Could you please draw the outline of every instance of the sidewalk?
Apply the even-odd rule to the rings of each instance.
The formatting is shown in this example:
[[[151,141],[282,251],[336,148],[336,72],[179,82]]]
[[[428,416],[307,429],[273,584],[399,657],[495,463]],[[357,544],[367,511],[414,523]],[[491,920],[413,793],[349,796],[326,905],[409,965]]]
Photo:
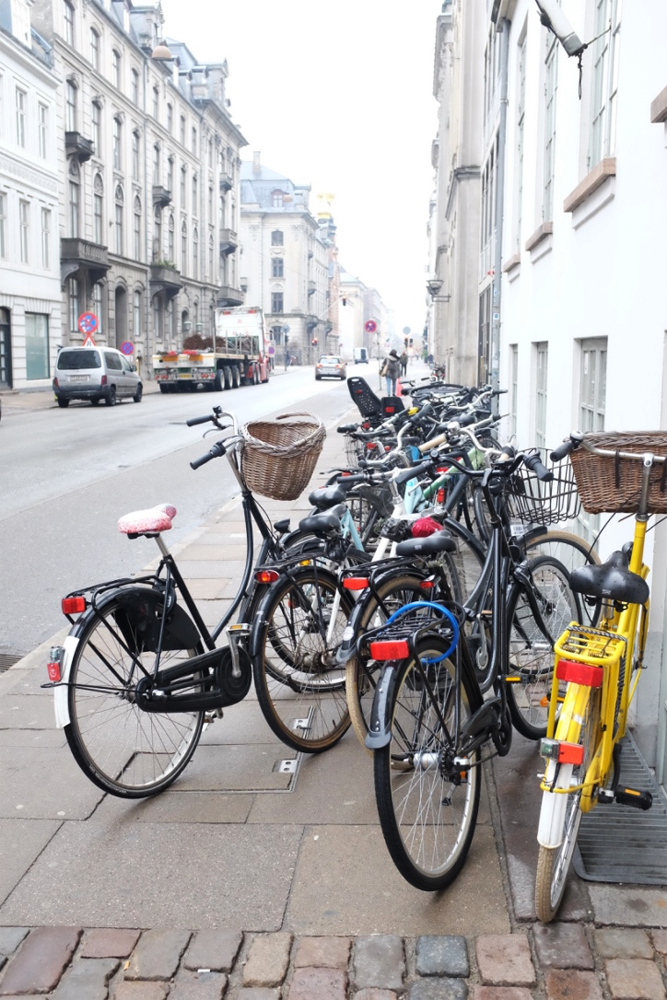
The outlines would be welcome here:
[[[296,756],[273,737],[252,693],[209,728],[183,776],[160,797],[132,803],[106,796],[83,777],[53,720],[52,694],[42,690],[48,646],[65,636],[66,630],[0,676],[0,997],[50,996],[55,1000],[190,1000],[347,1000],[435,1000],[439,997],[482,1000],[658,1000],[666,997],[667,901],[663,889],[585,883],[574,877],[558,922],[546,928],[535,923],[532,900],[539,801],[535,747],[517,736],[510,755],[487,766],[480,818],[467,865],[456,883],[442,895],[421,894],[402,880],[389,859],[377,821],[371,760],[351,732],[328,754],[298,758],[295,774],[283,773],[281,763]],[[177,550],[179,565],[211,625],[235,590],[245,551],[239,503],[231,501]],[[309,508],[305,498],[291,505],[264,501],[272,520],[289,515],[295,523]],[[337,465],[343,440],[330,428],[317,472]],[[154,545],[142,539],[148,560]]]

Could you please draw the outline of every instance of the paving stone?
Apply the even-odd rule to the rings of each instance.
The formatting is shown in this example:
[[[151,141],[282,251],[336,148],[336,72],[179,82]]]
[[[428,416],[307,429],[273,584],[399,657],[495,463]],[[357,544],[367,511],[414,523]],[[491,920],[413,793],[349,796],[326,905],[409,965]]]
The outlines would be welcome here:
[[[599,956],[606,959],[625,958],[631,959],[646,958],[651,959],[653,955],[653,949],[648,935],[645,930],[636,928],[606,928],[595,930],[595,943],[597,952]]]
[[[532,993],[527,988],[520,987],[474,986],[470,995],[470,1000],[532,1000]]]
[[[82,949],[80,953],[81,957],[88,959],[101,958],[127,958],[132,952],[141,934],[140,930],[105,928],[99,928],[88,931],[85,936]]]
[[[662,954],[667,954],[667,930],[662,929],[660,930],[653,930],[652,933],[653,944],[656,950],[657,951]]]
[[[393,935],[372,935],[372,936],[356,938],[353,963],[355,985],[359,988],[366,987],[378,987],[388,989],[401,989],[405,967],[403,938]]]
[[[286,1000],[346,1000],[347,994],[347,974],[343,969],[331,968],[296,968],[288,990]]]
[[[557,922],[552,924],[535,924],[533,928],[536,952],[540,968],[545,969],[549,967],[591,970],[595,968],[594,958],[582,924]]]
[[[418,938],[416,944],[416,971],[419,976],[439,976],[468,977],[470,973],[470,968],[465,937],[456,935],[437,936],[433,935],[425,935]]]
[[[482,935],[476,939],[476,953],[480,976],[484,985],[531,985],[535,983],[535,975],[527,939],[524,935],[513,934],[511,935]]]
[[[259,935],[254,938],[250,947],[247,960],[243,970],[243,986],[276,986],[282,983],[288,966],[292,935],[287,933],[274,933],[265,935]]]
[[[80,928],[64,927],[39,928],[31,932],[21,947],[8,964],[0,989],[0,995],[46,993],[54,989],[57,985],[74,952],[82,932]]]
[[[468,994],[468,987],[461,979],[432,977],[431,978],[418,980],[411,985],[407,994],[408,1000],[467,1000]]]
[[[0,956],[11,956],[28,933],[28,928],[16,928],[8,927],[6,928],[0,928]]]
[[[130,964],[125,973],[125,978],[129,980],[169,980],[175,974],[182,956],[191,937],[191,932],[183,930],[150,930],[143,933],[130,960]]]
[[[206,969],[217,972],[230,972],[242,944],[243,936],[240,931],[206,930],[199,930],[190,943],[183,964],[185,969],[192,970]]]
[[[547,1000],[603,1000],[603,994],[595,974],[587,971],[551,969],[546,972],[545,979],[546,994]]]
[[[201,973],[185,972],[179,974],[174,985],[170,989],[169,996],[170,1000],[222,1000],[227,984],[227,975],[218,972],[210,971]]]
[[[613,1000],[665,1000],[665,990],[662,978],[655,963],[649,960],[620,958],[607,960],[605,964],[608,986]]]
[[[64,974],[53,996],[53,1000],[107,1000],[109,981],[119,967],[120,960],[116,958],[105,958],[76,962]]]
[[[111,996],[110,1000],[165,1000],[168,993],[168,985],[163,983],[143,981],[145,982],[129,981],[125,980],[117,986]]]
[[[225,1000],[280,1000],[280,988],[252,987],[249,988],[242,988],[235,991],[225,997]]]
[[[295,967],[334,968],[347,969],[351,944],[351,937],[304,937],[299,940],[295,957]]]
[[[375,988],[365,988],[354,994],[354,1000],[397,1000],[398,994],[393,991]]]

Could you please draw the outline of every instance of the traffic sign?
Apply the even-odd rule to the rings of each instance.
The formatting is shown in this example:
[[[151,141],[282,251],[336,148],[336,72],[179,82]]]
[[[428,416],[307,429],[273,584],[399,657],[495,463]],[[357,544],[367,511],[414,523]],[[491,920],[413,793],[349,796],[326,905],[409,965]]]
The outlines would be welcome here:
[[[365,331],[369,333],[374,333],[377,329],[377,323],[371,319],[366,322],[364,326]]]
[[[132,355],[134,348],[133,343],[128,341],[124,341],[120,347],[120,351],[125,355]]]
[[[91,335],[97,332],[99,327],[99,322],[97,316],[91,312],[85,312],[78,317],[78,327],[81,332],[85,334]]]

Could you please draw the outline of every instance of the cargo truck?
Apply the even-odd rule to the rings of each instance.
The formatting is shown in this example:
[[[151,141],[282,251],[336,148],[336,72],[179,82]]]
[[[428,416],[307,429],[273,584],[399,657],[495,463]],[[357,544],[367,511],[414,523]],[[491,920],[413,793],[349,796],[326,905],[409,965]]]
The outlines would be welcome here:
[[[216,309],[214,336],[202,342],[202,346],[191,347],[178,351],[159,352],[153,355],[154,374],[161,392],[208,390],[218,391],[245,385],[265,383],[269,380],[268,337],[262,311],[259,307],[232,307]]]

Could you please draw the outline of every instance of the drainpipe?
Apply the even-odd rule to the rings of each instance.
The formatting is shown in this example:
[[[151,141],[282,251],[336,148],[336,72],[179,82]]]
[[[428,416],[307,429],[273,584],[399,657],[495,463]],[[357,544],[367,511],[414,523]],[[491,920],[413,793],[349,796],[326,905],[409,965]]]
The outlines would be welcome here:
[[[500,81],[500,113],[498,135],[498,143],[496,217],[496,233],[492,309],[491,342],[491,385],[494,390],[499,389],[499,367],[501,316],[501,294],[503,230],[505,179],[505,161],[507,126],[509,41],[510,21],[504,18],[501,24]],[[493,396],[492,411],[495,416],[499,416],[499,396]]]

